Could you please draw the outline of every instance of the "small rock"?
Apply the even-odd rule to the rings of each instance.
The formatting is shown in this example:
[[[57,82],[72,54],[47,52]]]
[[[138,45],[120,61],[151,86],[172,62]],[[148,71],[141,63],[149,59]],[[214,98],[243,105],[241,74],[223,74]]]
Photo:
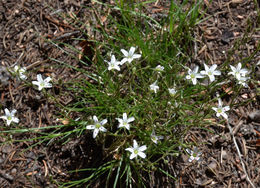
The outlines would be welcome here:
[[[222,152],[222,157],[223,159],[227,159],[228,157],[228,155],[226,151],[224,149]]]
[[[249,117],[252,121],[260,123],[260,110],[255,110],[257,111],[252,112],[248,115]]]
[[[216,170],[217,166],[217,163],[213,161],[214,162],[212,162],[207,166],[212,170]]]
[[[14,168],[11,170],[11,174],[14,175],[16,174],[17,170],[18,169]]]

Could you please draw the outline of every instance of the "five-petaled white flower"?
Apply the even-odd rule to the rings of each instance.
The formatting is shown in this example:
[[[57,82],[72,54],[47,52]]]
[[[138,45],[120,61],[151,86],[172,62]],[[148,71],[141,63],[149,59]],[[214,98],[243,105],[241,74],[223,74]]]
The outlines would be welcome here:
[[[195,146],[194,151],[190,150],[191,149],[186,149],[186,150],[190,156],[188,160],[190,162],[192,162],[194,160],[199,161],[200,160],[200,156],[202,153],[198,151],[198,148],[196,147]]]
[[[155,135],[155,131],[153,130],[150,136],[151,136],[151,140],[156,144],[159,143],[157,142],[165,137],[162,136],[157,136]]]
[[[195,85],[197,84],[197,78],[203,78],[204,76],[199,73],[198,74],[199,67],[197,66],[193,69],[195,70],[188,69],[188,76],[187,74],[186,79],[189,79],[187,80],[191,79],[194,86]]]
[[[160,73],[160,72],[164,71],[164,67],[160,65],[157,65],[155,68],[156,71]]]
[[[142,157],[140,158],[145,158],[146,156],[146,154],[142,151],[145,151],[147,149],[146,145],[140,146],[139,148],[137,141],[135,140],[133,140],[133,147],[126,148],[125,150],[129,151],[131,152],[130,159],[132,159],[138,156]]]
[[[216,116],[219,117],[220,115],[226,119],[228,119],[228,116],[225,112],[230,110],[230,107],[228,106],[223,107],[222,104],[223,106],[223,104],[220,98],[218,100],[219,105],[218,103],[218,107],[212,107],[212,109],[216,112]]]
[[[26,80],[27,78],[27,76],[23,74],[26,72],[26,68],[25,67],[21,67],[16,65],[14,68],[15,73],[18,74],[19,78],[23,80]]]
[[[128,130],[130,130],[130,124],[129,123],[134,121],[136,119],[133,117],[127,118],[127,114],[125,113],[123,113],[123,119],[119,118],[115,118],[119,121],[119,125],[118,128],[123,127],[124,127]]]
[[[88,125],[87,124],[86,129],[90,130],[94,130],[93,133],[93,138],[95,138],[99,132],[99,131],[106,132],[107,132],[106,128],[103,127],[103,125],[107,123],[107,119],[104,119],[100,122],[99,122],[97,117],[95,115],[93,116],[94,124],[95,125]]]
[[[157,85],[157,81],[154,82],[154,83],[150,85],[150,90],[153,90],[156,94],[158,89],[159,91],[159,86]]]
[[[136,54],[134,53],[136,48],[135,47],[131,47],[128,53],[126,50],[122,49],[121,50],[121,51],[125,57],[121,60],[121,65],[122,65],[126,62],[131,63],[133,60],[141,57],[141,54]]]
[[[49,77],[47,77],[47,78],[43,80],[42,76],[41,74],[37,74],[37,81],[32,81],[32,85],[33,84],[38,86],[38,90],[40,91],[44,88],[50,88],[53,86],[51,85],[53,84],[49,83],[52,79]]]
[[[5,116],[1,116],[0,118],[1,118],[7,121],[7,123],[8,127],[11,123],[12,122],[19,123],[19,119],[15,117],[15,113],[17,112],[14,108],[11,112],[6,108],[4,109],[5,113]]]
[[[120,63],[121,62],[117,61],[114,55],[111,56],[111,61],[109,62],[105,60],[105,62],[107,62],[109,66],[108,65],[108,70],[116,69],[116,70],[120,71],[120,66],[119,68]]]
[[[221,72],[217,70],[216,71],[217,66],[218,65],[214,64],[209,68],[206,64],[204,64],[205,70],[201,71],[200,74],[205,75],[207,75],[209,78],[211,83],[212,82],[215,80],[215,75],[221,75]]]
[[[242,70],[241,67],[242,69],[242,64],[240,63],[238,63],[237,67],[235,67],[231,65],[230,66],[230,67],[232,71],[227,74],[229,74],[233,75],[237,80],[240,80],[240,77],[245,77],[247,73],[248,74],[249,73],[248,69],[243,68]]]
[[[177,92],[175,88],[168,88],[168,90],[171,96],[174,96]]]

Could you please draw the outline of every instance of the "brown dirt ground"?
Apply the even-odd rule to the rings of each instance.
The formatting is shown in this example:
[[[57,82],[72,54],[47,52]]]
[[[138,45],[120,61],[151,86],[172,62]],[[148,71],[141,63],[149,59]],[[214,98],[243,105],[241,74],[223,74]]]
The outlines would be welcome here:
[[[81,75],[69,68],[58,66],[55,62],[48,59],[50,57],[69,63],[73,66],[81,66],[78,61],[52,45],[44,39],[49,39],[77,46],[78,42],[70,38],[74,37],[85,38],[80,27],[73,18],[72,12],[86,24],[98,25],[93,15],[99,12],[110,13],[103,7],[86,0],[46,0],[42,1],[8,0],[1,0],[0,5],[0,62],[2,67],[9,67],[17,64],[27,67],[29,80],[35,80],[37,72],[52,77],[55,83],[66,82]],[[33,142],[29,141],[11,143],[10,141],[31,138],[38,133],[19,133],[12,137],[4,133],[0,138],[0,142],[5,144],[0,144],[0,187],[58,187],[55,180],[64,182],[81,178],[87,174],[69,174],[67,171],[87,167],[94,167],[101,163],[99,155],[101,148],[96,148],[94,143],[88,136],[82,136],[61,146],[57,144],[40,144],[32,148],[27,146],[32,146]],[[247,63],[248,67],[252,66],[260,60],[259,46],[260,30],[259,32],[260,21],[256,11],[256,5],[253,0],[218,0],[211,3],[204,0],[204,6],[207,19],[194,28],[195,41],[192,61],[201,64],[208,62],[220,64],[226,61],[237,63],[242,60],[246,61],[246,57],[253,56],[253,61]],[[153,179],[150,183],[150,187],[250,187],[245,178],[235,147],[225,126],[216,123],[207,127],[211,132],[195,129],[191,130],[185,138],[187,142],[202,143],[206,144],[198,144],[199,150],[203,152],[201,163],[189,163],[185,154],[176,159],[169,159],[171,165],[163,165],[167,171],[179,179],[175,183],[164,177]],[[21,127],[26,128],[44,127],[57,124],[58,111],[54,101],[47,99],[44,94],[31,87],[30,83],[20,85],[19,80],[6,75],[7,80],[0,85],[0,108],[17,109]],[[259,137],[260,128],[259,111],[253,116],[252,112],[260,110],[259,101],[259,96],[256,96],[256,84],[247,89],[243,89],[236,102],[244,102],[250,98],[254,101],[247,102],[242,107],[238,107],[233,111],[230,122],[242,153],[249,176],[256,186],[260,188],[260,162],[259,143],[255,143]],[[59,96],[58,102],[65,105],[73,101],[73,97],[62,84],[58,84],[48,91],[54,96]],[[156,2],[158,3],[149,4],[147,10],[153,14],[164,14],[167,9],[166,3]],[[259,71],[256,67],[254,78],[259,80]],[[71,15],[66,19],[61,18],[58,13]],[[92,37],[96,37],[90,29],[87,33]],[[229,49],[234,49],[235,54],[229,55]],[[231,102],[227,91],[226,103]],[[106,16],[100,15],[101,20]],[[4,70],[0,74],[7,74]],[[1,131],[5,130],[2,125]],[[93,7],[97,10],[93,12]],[[0,114],[4,114],[2,109]]]

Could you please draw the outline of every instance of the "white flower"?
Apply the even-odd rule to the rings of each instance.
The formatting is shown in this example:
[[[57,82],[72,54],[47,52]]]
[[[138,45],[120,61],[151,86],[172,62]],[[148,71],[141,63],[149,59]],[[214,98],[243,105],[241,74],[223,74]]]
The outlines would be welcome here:
[[[215,79],[215,75],[221,75],[221,72],[217,70],[216,71],[217,66],[218,65],[214,64],[209,68],[206,64],[204,64],[205,70],[201,71],[200,73],[203,75],[207,75],[212,83]]]
[[[203,153],[199,152],[198,153],[198,148],[196,147],[195,146],[194,151],[190,150],[191,149],[187,149],[185,150],[189,153],[190,157],[188,160],[190,162],[192,162],[194,160],[199,161],[200,159],[200,155]]]
[[[109,62],[105,60],[108,64],[109,66],[108,65],[108,70],[116,69],[116,70],[120,71],[120,66],[119,68],[120,63],[121,62],[117,61],[114,55],[111,56],[111,61]]]
[[[20,79],[25,80],[27,79],[27,76],[23,74],[26,72],[26,68],[25,67],[21,67],[16,65],[14,68],[15,73],[17,73],[19,75]]]
[[[90,130],[94,130],[93,133],[93,138],[95,138],[99,132],[99,131],[106,132],[108,131],[102,126],[107,123],[107,119],[104,119],[100,122],[99,122],[97,117],[95,116],[93,116],[94,124],[95,125],[88,125],[87,124],[86,129]]]
[[[52,86],[52,84],[48,82],[52,81],[51,80],[50,76],[49,78],[48,76],[47,78],[43,80],[42,76],[41,74],[37,74],[37,81],[32,81],[32,85],[33,84],[38,86],[38,90],[40,91],[44,88],[51,88]]]
[[[177,92],[175,88],[169,88],[168,90],[171,96],[174,96]]]
[[[115,118],[119,121],[119,125],[118,128],[123,127],[124,127],[128,130],[130,130],[130,124],[129,123],[134,121],[136,119],[133,117],[127,118],[127,114],[125,113],[123,113],[123,119],[117,118]]]
[[[156,94],[158,89],[159,91],[159,86],[157,85],[157,81],[154,82],[154,83],[150,85],[150,89],[154,91]]]
[[[155,68],[155,70],[159,72],[159,73],[163,71],[164,71],[164,67],[160,65],[157,65]]]
[[[151,136],[151,140],[156,144],[157,144],[159,140],[165,138],[162,136],[157,136],[155,135],[155,131],[153,130],[150,136]]]
[[[141,56],[140,54],[136,54],[134,53],[135,51],[135,47],[131,47],[128,53],[126,50],[122,49],[121,50],[121,51],[124,55],[125,56],[121,61],[121,65],[122,65],[126,62],[130,63],[135,59],[140,58]]]
[[[187,74],[186,79],[189,79],[187,80],[191,79],[194,86],[195,85],[197,84],[197,78],[203,78],[203,76],[199,73],[198,72],[199,68],[200,67],[196,66],[193,71],[190,69],[188,71],[188,76]]]
[[[145,151],[147,149],[146,145],[141,146],[139,147],[136,141],[137,140],[133,140],[133,147],[130,147],[125,149],[126,151],[130,151],[131,152],[130,159],[132,159],[138,156],[142,157],[140,158],[145,158],[146,156],[146,154],[142,151]]]
[[[238,83],[247,88],[249,87],[247,83],[245,82],[249,79],[251,78],[249,77],[240,77],[238,80],[237,78],[238,82]]]
[[[238,63],[237,67],[235,67],[231,65],[230,66],[230,67],[232,71],[233,72],[229,72],[228,74],[232,74],[236,79],[240,80],[241,75],[243,77],[244,77],[249,73],[248,69],[243,68],[242,70],[241,67],[242,69],[242,64],[240,63]]]
[[[212,107],[213,110],[217,113],[216,116],[219,117],[220,115],[226,119],[228,119],[228,116],[225,112],[230,110],[230,107],[228,106],[222,107],[222,105],[223,105],[221,100],[219,97],[218,102],[219,103],[218,107]]]
[[[15,113],[17,112],[15,109],[10,112],[7,108],[4,109],[5,112],[5,116],[1,116],[0,118],[1,118],[7,121],[7,125],[10,125],[11,123],[12,122],[19,123],[19,119],[15,117]]]

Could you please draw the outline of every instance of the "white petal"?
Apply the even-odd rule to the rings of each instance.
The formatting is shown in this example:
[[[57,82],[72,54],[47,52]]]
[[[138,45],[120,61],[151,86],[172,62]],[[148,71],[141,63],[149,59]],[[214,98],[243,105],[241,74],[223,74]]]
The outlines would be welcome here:
[[[41,74],[37,74],[37,80],[38,82],[42,82],[43,81],[42,76]]]
[[[200,74],[206,75],[207,74],[206,71],[200,71]]]
[[[5,113],[6,116],[10,116],[11,115],[10,111],[6,108],[4,109]]]
[[[217,108],[216,107],[212,107],[213,110],[217,112]]]
[[[212,73],[215,75],[221,75],[221,72],[218,70],[216,70]]]
[[[32,84],[39,86],[41,84],[37,81],[32,81]]]
[[[212,83],[215,79],[214,75],[209,75],[209,78]]]
[[[46,82],[50,82],[52,79],[49,77],[48,77],[43,81]]]
[[[92,130],[93,129],[95,129],[95,125],[88,125],[87,124],[86,129]]]
[[[97,135],[99,131],[99,129],[94,129],[93,133],[93,137],[94,139]]]
[[[129,123],[135,120],[135,118],[133,117],[129,117],[131,118],[128,118],[127,122]]]
[[[133,146],[134,148],[138,148],[138,145],[136,140],[133,140]]]
[[[130,160],[138,156],[133,152],[132,152],[130,156]]]
[[[191,79],[190,75],[188,75],[187,74],[186,79],[190,80],[188,79]]]
[[[135,47],[131,47],[129,51],[129,55],[132,56],[133,56],[133,55],[135,51]]]
[[[237,70],[234,66],[230,65],[231,70],[234,72],[238,71]],[[232,74],[231,72],[230,74]]]
[[[132,58],[135,59],[140,58],[142,56],[139,54],[134,54]]]
[[[130,147],[131,148],[127,148],[124,150],[132,152],[133,154],[134,150],[134,149]]]
[[[226,119],[228,119],[228,115],[225,113],[220,114]]]
[[[123,58],[120,63],[120,65],[122,65],[129,60],[127,58]]]
[[[209,68],[205,63],[204,65],[205,71],[208,72]]]
[[[107,129],[102,126],[98,129],[103,132],[107,132]]]
[[[238,63],[237,68],[237,70],[240,70],[242,68],[242,64],[240,63]]]
[[[19,119],[15,117],[14,117],[12,121],[16,123],[19,123]]]
[[[7,125],[9,126],[11,124],[12,120],[8,120],[7,118]]]
[[[127,57],[128,56],[128,52],[126,50],[122,49],[121,50],[121,51],[124,55],[125,56]]]
[[[199,68],[197,65],[196,67],[195,67],[193,72],[196,73],[198,72]]]
[[[126,124],[124,127],[128,130],[130,130],[130,128],[129,124]]]
[[[230,107],[228,106],[226,106],[222,109],[225,111],[229,111],[230,109]]]
[[[106,124],[107,123],[107,119],[103,119],[100,123],[102,125]]]
[[[142,158],[146,158],[146,154],[142,152],[138,152],[138,155]]]
[[[7,120],[7,116],[1,116],[0,118],[6,120]]]
[[[127,114],[125,113],[123,113],[123,121],[127,121]]]
[[[212,72],[215,71],[215,70],[217,67],[216,63],[215,65],[214,63],[210,68],[210,69]]]
[[[98,121],[97,115],[96,117],[94,114],[93,119],[96,124]]]
[[[198,79],[194,78],[192,80],[193,85],[196,85],[197,84],[197,80]]]
[[[139,150],[139,151],[143,151],[147,149],[146,145],[144,145],[140,147]]]
[[[111,58],[111,63],[115,63],[116,61],[116,59],[114,55],[112,55]]]

